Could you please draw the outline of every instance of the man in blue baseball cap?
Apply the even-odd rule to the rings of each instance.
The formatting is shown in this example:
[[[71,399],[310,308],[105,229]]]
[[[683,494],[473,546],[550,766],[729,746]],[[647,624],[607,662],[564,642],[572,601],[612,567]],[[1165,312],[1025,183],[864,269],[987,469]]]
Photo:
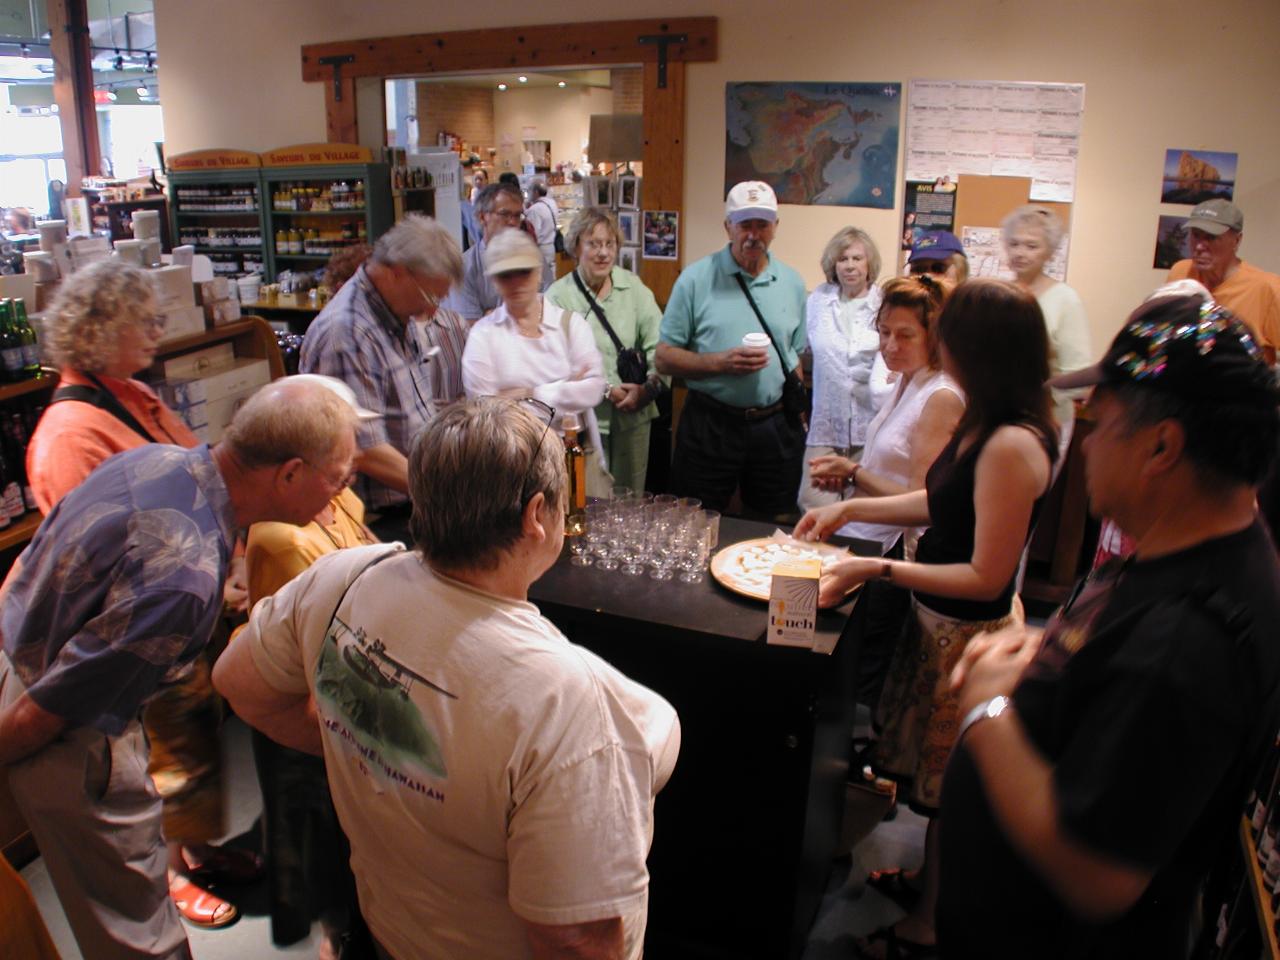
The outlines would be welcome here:
[[[940,279],[945,279],[955,286],[969,278],[969,265],[962,243],[954,234],[946,231],[932,231],[922,234],[914,243],[908,259],[908,272],[914,275],[930,274]]]

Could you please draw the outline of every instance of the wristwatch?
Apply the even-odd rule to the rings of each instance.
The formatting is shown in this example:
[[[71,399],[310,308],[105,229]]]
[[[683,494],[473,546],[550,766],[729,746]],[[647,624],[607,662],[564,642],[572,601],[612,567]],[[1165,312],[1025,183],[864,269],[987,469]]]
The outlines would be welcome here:
[[[1010,697],[1000,695],[978,704],[972,708],[961,722],[956,738],[957,743],[961,739],[969,728],[984,719],[993,719],[1001,715],[1011,704]]]

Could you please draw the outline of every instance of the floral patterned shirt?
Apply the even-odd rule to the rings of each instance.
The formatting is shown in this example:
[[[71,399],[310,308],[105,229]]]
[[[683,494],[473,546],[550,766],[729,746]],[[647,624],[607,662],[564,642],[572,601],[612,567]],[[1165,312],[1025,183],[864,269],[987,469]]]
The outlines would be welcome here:
[[[51,510],[23,554],[0,607],[3,647],[36,704],[76,726],[89,726],[111,736],[121,733],[160,686],[176,679],[207,643],[221,609],[223,582],[237,531],[229,494],[206,445],[191,449],[151,443],[109,458]]]

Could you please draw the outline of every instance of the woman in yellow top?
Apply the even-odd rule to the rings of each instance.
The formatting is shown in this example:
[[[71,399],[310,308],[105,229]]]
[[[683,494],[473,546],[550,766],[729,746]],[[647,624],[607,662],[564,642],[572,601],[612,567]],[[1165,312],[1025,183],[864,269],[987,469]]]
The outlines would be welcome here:
[[[282,947],[308,937],[313,919],[319,917],[325,934],[318,951],[319,960],[337,960],[343,940],[360,925],[354,881],[347,862],[349,855],[330,797],[323,758],[286,748],[255,731],[252,744],[264,803],[265,843],[273,941]],[[276,592],[320,557],[338,550],[378,542],[364,524],[364,504],[345,482],[315,518],[304,527],[282,522],[255,523],[249,530],[246,553],[249,605]],[[377,416],[357,406],[354,394],[344,382],[317,375],[302,375],[302,379],[315,379],[344,397],[362,418]]]

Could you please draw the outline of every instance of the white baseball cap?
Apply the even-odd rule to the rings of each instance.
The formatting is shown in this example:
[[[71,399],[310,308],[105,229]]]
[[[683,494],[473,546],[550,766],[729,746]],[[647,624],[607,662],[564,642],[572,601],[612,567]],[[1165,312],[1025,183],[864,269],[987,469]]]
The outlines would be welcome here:
[[[773,222],[777,220],[777,200],[774,190],[766,183],[759,181],[745,181],[737,184],[729,191],[726,201],[726,219],[733,224],[746,220],[757,219]]]
[[[378,419],[381,415],[371,410],[361,407],[357,402],[355,393],[349,385],[339,379],[325,375],[313,374],[298,374],[285,378],[290,382],[305,382],[317,384],[330,390],[350,405],[359,419],[364,420]]]

